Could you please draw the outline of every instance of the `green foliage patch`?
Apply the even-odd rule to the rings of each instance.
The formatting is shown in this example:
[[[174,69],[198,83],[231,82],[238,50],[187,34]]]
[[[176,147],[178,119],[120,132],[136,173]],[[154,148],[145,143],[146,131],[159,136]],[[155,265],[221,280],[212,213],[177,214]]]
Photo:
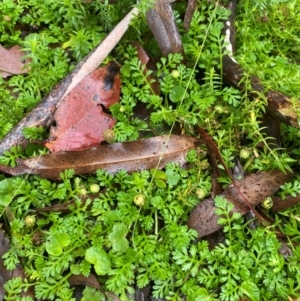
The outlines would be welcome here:
[[[222,198],[215,198],[219,222],[224,228],[224,241],[211,249],[206,240],[198,241],[196,231],[186,226],[189,213],[196,204],[211,194],[211,177],[205,147],[189,152],[186,158],[190,166],[185,170],[175,163],[168,163],[164,170],[146,170],[129,174],[122,170],[113,176],[100,169],[95,175],[75,177],[72,170],[63,171],[59,182],[42,179],[37,176],[3,177],[0,183],[0,208],[5,229],[9,230],[11,248],[3,257],[6,268],[12,271],[19,262],[24,267],[26,279],[13,278],[5,284],[6,300],[32,301],[32,297],[22,297],[21,293],[34,286],[36,299],[45,300],[75,300],[68,279],[71,275],[89,276],[92,272],[97,275],[104,292],[87,287],[83,292],[82,300],[106,300],[105,292],[113,292],[123,301],[133,299],[135,287],[142,288],[151,283],[153,297],[169,300],[222,300],[226,301],[249,300],[285,300],[299,297],[300,287],[299,206],[273,215],[275,226],[251,228],[238,213],[232,213],[232,205]],[[225,43],[221,29],[230,12],[215,3],[199,1],[188,32],[184,31],[181,18],[184,10],[180,4],[174,4],[175,15],[182,38],[186,57],[175,53],[162,58],[146,25],[144,16],[135,19],[131,27],[110,57],[121,64],[122,91],[120,102],[111,107],[111,113],[117,121],[114,128],[115,140],[119,142],[138,139],[142,132],[150,135],[168,133],[175,123],[184,134],[197,136],[196,125],[205,128],[217,145],[228,168],[234,167],[234,157],[239,157],[245,171],[249,173],[279,168],[284,171],[291,170],[299,160],[300,149],[298,129],[282,125],[282,149],[274,149],[260,125],[260,119],[265,110],[266,100],[262,94],[251,100],[250,76],[256,74],[267,87],[286,93],[295,99],[299,97],[299,63],[299,1],[263,1],[241,0],[238,5],[237,26],[237,59],[246,71],[243,81],[247,89],[243,92],[224,84],[222,76],[223,64],[222,59]],[[17,1],[3,0],[0,4],[0,43],[7,48],[18,43],[26,52],[26,57],[31,59],[29,74],[0,79],[0,139],[23,117],[109,32],[135,2],[124,0],[112,5],[105,1],[90,1],[69,0],[59,1],[42,0]],[[144,47],[156,60],[154,70],[147,70],[138,59],[132,40],[143,41]],[[35,154],[39,149],[25,151],[17,146],[0,155],[0,163],[15,166],[17,158]],[[284,199],[290,195],[295,196],[300,193],[298,176],[293,182],[282,185],[279,195]],[[285,258],[279,251],[281,244],[276,235],[275,225],[286,235],[292,255]],[[37,211],[53,204],[63,204],[73,200],[67,213]],[[46,130],[41,128],[26,128],[23,133],[26,138],[40,139],[45,137]],[[149,118],[141,118],[135,113],[141,102],[149,111]],[[221,177],[217,180],[225,186],[231,181],[221,168]],[[151,1],[142,1],[137,5],[145,13]],[[162,95],[154,94],[153,84],[157,80]]]

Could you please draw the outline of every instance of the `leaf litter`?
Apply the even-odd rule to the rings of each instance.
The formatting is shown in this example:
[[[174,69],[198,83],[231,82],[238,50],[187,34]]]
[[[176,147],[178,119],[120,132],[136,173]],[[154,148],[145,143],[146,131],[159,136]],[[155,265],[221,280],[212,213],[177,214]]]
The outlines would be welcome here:
[[[25,67],[25,64],[30,61],[28,60],[23,59],[24,54],[26,53],[22,51],[20,46],[16,45],[9,49],[6,49],[0,45],[0,73],[1,77],[6,78],[13,75],[17,74],[21,74],[28,73],[28,68]]]
[[[103,135],[104,131],[113,127],[116,121],[110,115],[103,111],[107,109],[113,104],[119,101],[120,93],[120,84],[119,67],[114,61],[105,66],[96,70],[86,77],[64,98],[54,115],[56,125],[51,128],[49,138],[44,145],[52,152],[67,151],[77,151],[89,148],[97,145],[104,140]]]
[[[290,173],[287,175],[277,171],[272,173],[266,173],[254,174],[241,181],[233,183],[236,185],[231,185],[226,189],[222,195],[226,197],[228,201],[232,201],[236,206],[235,210],[241,212],[248,211],[249,207],[244,204],[245,199],[241,199],[237,192],[231,192],[238,187],[238,191],[240,189],[247,198],[250,204],[254,206],[265,198],[265,196],[272,194],[277,190],[280,185],[291,177]],[[85,129],[90,123],[89,110],[93,110],[98,104],[92,108],[87,105],[87,110],[83,115],[86,122],[81,124],[81,118],[75,122],[75,126],[67,123],[67,125],[60,122],[60,118],[69,119],[64,115],[65,111],[61,109],[61,115],[57,114],[57,126],[51,130],[50,138],[45,145],[53,152],[82,150],[94,145],[98,145],[102,138],[86,137]],[[76,152],[64,152],[56,154],[51,154],[39,157],[38,160],[45,158],[51,159],[48,163],[55,158],[56,155],[63,155],[66,160],[70,160],[70,163],[68,167],[62,167],[62,163],[58,168],[64,168],[59,171],[61,171],[66,168],[74,168],[76,173],[81,173],[92,172],[99,168],[105,168],[107,163],[109,171],[113,173],[119,170],[119,163],[120,162],[102,162],[100,167],[96,167],[93,164],[92,171],[88,171],[88,161],[85,166],[80,166],[80,161],[76,162],[75,155],[73,158],[71,154]],[[36,158],[29,158],[31,159],[20,160],[18,168],[14,168],[15,172],[28,173],[34,173],[51,178],[56,178],[59,174],[58,170],[55,170],[56,165],[54,165],[55,161],[52,161],[54,168],[49,175],[45,171],[39,172],[37,168],[41,163],[33,160]],[[157,159],[159,153],[153,153],[153,157],[145,158],[143,156],[142,161],[139,160],[140,152],[134,154],[135,158],[129,163],[134,163],[131,165],[129,164],[124,167],[127,171],[139,170],[139,162],[148,162],[148,159]],[[208,216],[205,215],[205,209],[197,217],[196,223],[206,218],[207,223],[201,231],[201,224],[198,229],[196,224],[191,226],[196,228],[201,238],[206,228],[210,228],[210,232],[213,228],[213,223],[214,216],[209,220]],[[214,206],[211,207],[209,201],[212,199],[207,199],[198,205],[191,214],[189,221],[190,227],[193,222],[191,217],[198,207],[200,207],[211,210],[207,213],[214,213]],[[123,148],[129,150],[133,147],[139,148],[137,143],[130,142],[120,144],[116,143],[114,146],[120,155],[118,156],[122,157],[122,146],[127,145]],[[76,155],[88,154],[87,156],[96,155],[96,150],[101,154],[101,146],[96,148],[92,148],[85,151],[77,152]],[[66,97],[67,100],[62,103],[67,107],[71,107],[73,104],[72,100],[77,100],[77,96],[81,96],[81,92],[77,91],[78,95]],[[76,138],[77,128],[83,129],[83,135],[81,132],[82,137],[80,136],[77,140],[82,140],[83,136],[84,143],[78,145],[76,139],[70,142],[69,138]],[[92,101],[98,102],[99,94],[92,94]],[[143,144],[143,141],[152,139],[152,141],[157,138],[162,138],[163,136],[137,141]],[[159,163],[162,158],[161,154],[157,163],[160,168],[164,166],[159,164]],[[63,135],[63,126],[69,134]],[[111,145],[107,145],[107,152],[111,150]],[[142,166],[142,169],[148,169],[152,167]],[[107,116],[108,124],[111,120]],[[114,164],[117,163],[118,165],[117,170]],[[268,188],[261,189],[261,185]],[[152,165],[156,160],[150,161]],[[165,141],[169,140],[165,135]],[[192,147],[195,147],[196,143],[195,141]],[[27,167],[31,169],[29,170],[25,171]],[[172,153],[177,153],[174,149]],[[130,156],[126,158],[130,161],[130,160]],[[179,138],[183,140],[185,138],[181,137]],[[117,149],[119,145],[121,149]],[[81,172],[81,168],[85,168]]]
[[[247,213],[250,209],[244,201],[244,198],[241,197],[241,193],[246,197],[249,204],[254,207],[276,192],[282,184],[292,179],[295,176],[291,173],[284,174],[282,171],[276,170],[268,172],[261,172],[252,174],[239,181],[235,181],[235,185],[229,185],[221,195],[229,202],[234,203],[234,208],[232,212],[238,212],[242,214]],[[222,228],[218,223],[219,216],[215,212],[215,207],[213,198],[207,198],[199,203],[191,212],[188,221],[188,226],[197,230],[199,237],[202,237],[212,233]]]
[[[14,168],[4,165],[0,165],[0,170],[12,175],[31,174],[36,174],[48,179],[59,179],[60,173],[66,169],[74,169],[75,174],[83,174],[92,173],[101,168],[109,172],[114,174],[123,169],[128,172],[139,171],[154,168],[163,168],[167,162],[177,162],[181,164],[185,164],[185,156],[189,150],[196,147],[200,140],[193,137],[172,135],[166,135],[145,139],[141,139],[135,141],[102,145],[77,152],[76,151],[60,152],[33,157],[26,159],[18,159],[18,166]]]

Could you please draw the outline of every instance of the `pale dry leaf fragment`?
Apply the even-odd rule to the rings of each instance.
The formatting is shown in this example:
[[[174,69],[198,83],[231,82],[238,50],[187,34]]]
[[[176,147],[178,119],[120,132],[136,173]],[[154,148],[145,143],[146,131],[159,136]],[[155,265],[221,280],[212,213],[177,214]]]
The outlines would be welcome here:
[[[20,46],[14,46],[10,49],[6,49],[0,45],[0,71],[1,77],[5,78],[16,74],[21,74],[28,73],[28,68],[25,67],[26,62],[22,57],[26,54],[22,51]]]

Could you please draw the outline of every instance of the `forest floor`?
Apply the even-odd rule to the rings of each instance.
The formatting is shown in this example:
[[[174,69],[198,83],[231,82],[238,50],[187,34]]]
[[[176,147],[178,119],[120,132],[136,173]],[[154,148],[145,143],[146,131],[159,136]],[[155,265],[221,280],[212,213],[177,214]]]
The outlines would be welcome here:
[[[171,300],[203,301],[282,300],[295,301],[300,299],[300,212],[299,208],[300,178],[298,174],[300,158],[299,120],[300,80],[299,56],[300,48],[300,1],[294,0],[187,1],[119,1],[41,0],[17,1],[3,0],[0,4],[0,199],[1,220],[0,239],[0,299],[11,301],[55,300],[70,301],[127,300],[146,301]]]

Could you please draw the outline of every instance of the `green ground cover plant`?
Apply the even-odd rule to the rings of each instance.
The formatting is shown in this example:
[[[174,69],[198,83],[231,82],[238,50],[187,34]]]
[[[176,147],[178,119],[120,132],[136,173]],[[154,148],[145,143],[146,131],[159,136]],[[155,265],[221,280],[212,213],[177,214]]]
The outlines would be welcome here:
[[[198,202],[211,194],[211,171],[208,163],[206,147],[201,146],[199,150],[191,150],[186,157],[190,167],[184,170],[176,163],[169,163],[162,171],[146,170],[129,174],[122,170],[113,176],[100,169],[95,175],[75,176],[71,169],[61,173],[61,181],[51,181],[34,175],[13,177],[1,175],[0,197],[1,220],[12,247],[3,256],[5,267],[12,271],[19,262],[23,267],[27,278],[13,278],[5,284],[5,300],[76,300],[68,280],[71,275],[88,275],[95,273],[104,290],[98,292],[86,287],[81,300],[108,300],[110,291],[123,300],[134,300],[134,289],[151,285],[153,298],[169,300],[226,300],[292,300],[300,297],[299,205],[278,213],[269,213],[275,220],[275,226],[251,228],[250,223],[237,213],[232,214],[232,205],[220,196],[215,198],[219,223],[224,226],[224,241],[211,249],[206,240],[197,241],[197,232],[186,225],[189,213]],[[174,4],[175,15],[182,39],[186,57],[174,53],[163,58],[149,31],[143,16],[136,18],[131,27],[108,59],[114,59],[121,64],[122,89],[120,102],[109,109],[117,122],[114,127],[115,141],[120,142],[139,139],[142,132],[150,136],[171,133],[176,123],[184,134],[196,136],[195,126],[202,126],[213,138],[229,168],[234,166],[234,157],[239,157],[246,173],[276,169],[290,172],[299,161],[299,130],[282,124],[282,148],[274,148],[260,126],[260,118],[265,111],[266,101],[263,95],[258,95],[254,101],[250,98],[250,76],[256,74],[266,87],[280,91],[295,99],[299,99],[299,59],[300,3],[296,0],[284,1],[240,0],[237,9],[237,49],[236,58],[246,71],[244,81],[247,88],[243,92],[224,84],[222,76],[225,40],[221,30],[230,13],[216,2],[199,1],[189,31],[184,32],[182,18],[185,8],[180,2]],[[136,1],[117,1],[116,5],[103,1],[84,2],[77,0],[53,1],[15,1],[3,0],[0,4],[0,44],[7,47],[19,44],[31,60],[29,73],[0,80],[0,135],[1,139],[22,118],[104,37]],[[15,166],[17,158],[29,156],[46,150],[15,147],[0,156],[0,163]],[[144,72],[132,41],[140,41],[145,49],[156,59],[156,70]],[[298,176],[293,182],[282,185],[279,195],[283,198],[300,193]],[[285,257],[279,251],[281,244],[276,235],[277,226],[287,238],[292,255]],[[40,212],[35,211],[57,203],[62,204],[73,201],[67,212]],[[25,129],[24,136],[39,140],[47,135],[47,129]],[[136,115],[135,108],[142,103],[150,112],[147,120]],[[158,80],[162,96],[154,94],[148,75]],[[218,180],[226,187],[231,181],[225,171]],[[33,286],[35,297],[21,295]],[[147,6],[147,1],[141,1],[141,5]]]

